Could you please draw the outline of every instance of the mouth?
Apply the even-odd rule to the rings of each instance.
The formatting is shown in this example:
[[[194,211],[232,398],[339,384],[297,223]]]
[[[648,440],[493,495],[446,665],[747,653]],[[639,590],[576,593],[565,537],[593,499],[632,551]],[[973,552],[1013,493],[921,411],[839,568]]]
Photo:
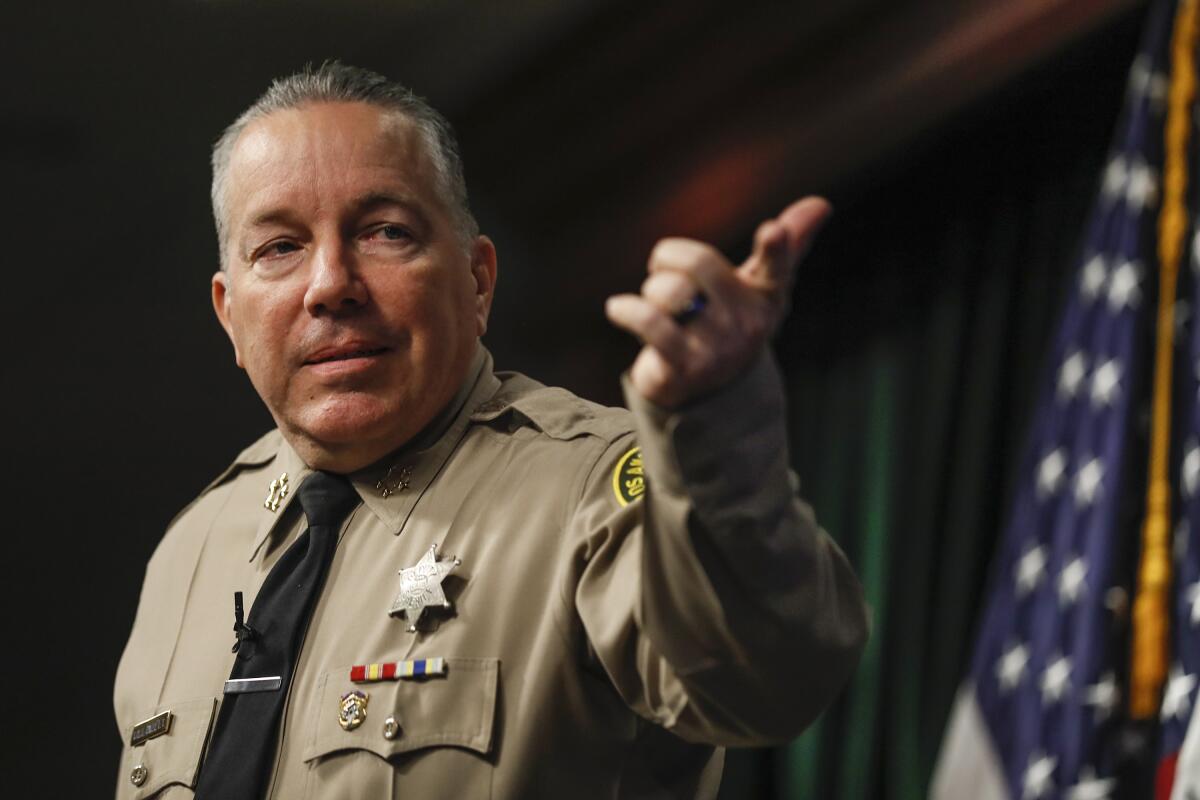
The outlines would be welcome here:
[[[350,347],[326,348],[310,356],[304,361],[304,365],[313,365],[334,362],[375,357],[389,351],[387,347],[361,347],[353,346]]]

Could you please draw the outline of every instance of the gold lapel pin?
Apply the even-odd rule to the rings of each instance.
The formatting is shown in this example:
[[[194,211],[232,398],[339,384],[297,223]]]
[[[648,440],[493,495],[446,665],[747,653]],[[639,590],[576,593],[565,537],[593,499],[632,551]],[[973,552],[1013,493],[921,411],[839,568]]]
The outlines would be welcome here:
[[[384,476],[376,482],[375,487],[385,499],[393,494],[401,492],[409,488],[414,470],[413,466],[409,465],[402,466],[398,464],[390,467]]]
[[[264,502],[264,507],[273,512],[277,511],[281,503],[287,496],[289,492],[289,481],[288,474],[284,472],[270,483],[267,496]]]

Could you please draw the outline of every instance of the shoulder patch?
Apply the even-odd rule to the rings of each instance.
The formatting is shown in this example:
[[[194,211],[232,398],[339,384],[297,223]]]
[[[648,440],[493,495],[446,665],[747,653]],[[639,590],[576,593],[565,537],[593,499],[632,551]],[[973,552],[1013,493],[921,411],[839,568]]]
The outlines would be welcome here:
[[[646,489],[646,483],[641,451],[639,446],[634,446],[623,455],[617,462],[612,475],[612,483],[614,494],[619,504],[623,507],[640,498]]]

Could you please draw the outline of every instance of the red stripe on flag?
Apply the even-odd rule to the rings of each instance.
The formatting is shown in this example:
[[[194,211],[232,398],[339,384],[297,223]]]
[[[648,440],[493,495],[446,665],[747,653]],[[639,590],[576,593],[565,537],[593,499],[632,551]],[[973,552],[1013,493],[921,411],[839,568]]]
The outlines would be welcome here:
[[[1179,753],[1175,752],[1165,758],[1159,763],[1155,780],[1155,800],[1169,800],[1174,782]]]

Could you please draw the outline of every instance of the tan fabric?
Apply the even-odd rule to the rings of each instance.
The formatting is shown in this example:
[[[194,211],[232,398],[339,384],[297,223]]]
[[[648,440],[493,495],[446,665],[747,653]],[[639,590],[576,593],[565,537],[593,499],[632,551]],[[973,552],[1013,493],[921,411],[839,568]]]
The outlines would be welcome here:
[[[428,437],[384,464],[351,477],[363,501],[346,522],[291,685],[271,793],[273,798],[556,798],[713,797],[719,782],[723,745],[760,744],[790,739],[819,713],[852,671],[868,628],[860,587],[841,553],[817,527],[807,507],[794,498],[786,463],[782,397],[774,365],[766,357],[733,387],[683,412],[667,414],[626,391],[633,413],[598,406],[515,374],[494,375],[482,350],[474,374]],[[115,682],[115,711],[125,745],[116,793],[119,798],[189,797],[232,663],[233,591],[245,592],[247,609],[266,574],[304,527],[294,490],[309,472],[276,431],[242,452],[233,465],[175,520],[149,564],[139,609]],[[425,629],[415,634],[388,612],[399,588],[398,570],[414,565],[434,545],[463,563],[443,584],[455,610],[427,615]],[[352,665],[436,657],[448,660],[445,677],[352,684]],[[650,489],[623,506],[617,492],[637,471],[613,478],[621,458],[640,442]],[[339,697],[355,688],[369,695],[363,726],[347,732],[338,723]],[[131,748],[133,725],[167,709],[174,715],[170,733]],[[275,513],[263,507],[269,484],[286,471],[292,490]],[[392,480],[406,473],[407,486],[385,499],[375,485],[392,466]],[[400,727],[390,741],[382,734],[389,715]],[[147,772],[140,788],[130,778],[138,765]]]

